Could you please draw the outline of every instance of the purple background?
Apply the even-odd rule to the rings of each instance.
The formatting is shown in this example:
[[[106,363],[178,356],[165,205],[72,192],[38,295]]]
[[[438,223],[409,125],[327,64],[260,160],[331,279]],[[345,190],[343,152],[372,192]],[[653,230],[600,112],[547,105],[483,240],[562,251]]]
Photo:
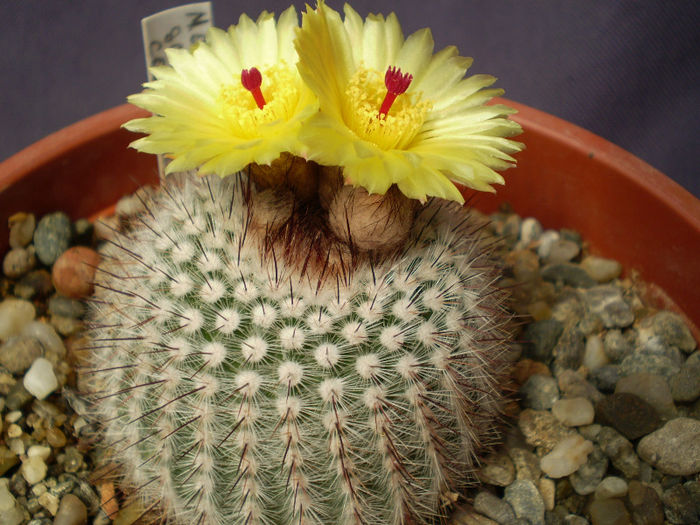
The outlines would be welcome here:
[[[602,136],[637,155],[700,197],[700,172],[697,157],[700,153],[700,2],[692,0],[663,1],[601,0],[495,0],[422,0],[356,0],[351,4],[360,14],[396,12],[406,35],[424,26],[432,27],[437,49],[454,43],[463,55],[476,58],[469,73],[491,73],[499,78],[498,86],[506,89],[506,97],[561,117]],[[160,0],[0,0],[0,160],[7,157],[44,136],[85,117],[124,102],[126,95],[137,92],[146,76],[140,31],[140,18],[184,2]],[[239,1],[214,1],[215,24],[223,28],[235,22],[243,11],[254,17],[264,8],[278,13],[290,4],[289,0]],[[343,8],[340,1],[328,0],[332,8]],[[294,2],[300,10],[304,2]]]

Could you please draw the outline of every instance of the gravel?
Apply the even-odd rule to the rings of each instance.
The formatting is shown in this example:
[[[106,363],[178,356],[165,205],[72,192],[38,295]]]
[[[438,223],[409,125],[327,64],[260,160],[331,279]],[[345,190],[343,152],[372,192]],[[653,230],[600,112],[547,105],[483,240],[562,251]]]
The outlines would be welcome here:
[[[512,310],[520,315],[524,352],[513,371],[517,405],[503,444],[484,460],[478,474],[481,484],[466,493],[451,523],[601,525],[616,523],[647,525],[698,523],[700,492],[700,400],[700,351],[681,315],[644,304],[638,283],[628,278],[619,262],[590,254],[585,240],[572,230],[545,230],[536,218],[521,218],[505,209],[493,216],[491,232],[503,234],[504,286],[514,286]],[[75,389],[71,348],[79,347],[84,303],[55,292],[51,279],[52,264],[73,244],[94,248],[92,223],[82,220],[72,224],[63,212],[40,217],[21,212],[10,219],[11,252],[2,255],[4,272],[0,280],[0,507],[0,524],[72,525],[112,523],[105,512],[113,512],[114,523],[129,523],[134,510],[120,505],[110,478],[101,475],[99,453],[91,447],[94,430],[71,410],[64,385]]]

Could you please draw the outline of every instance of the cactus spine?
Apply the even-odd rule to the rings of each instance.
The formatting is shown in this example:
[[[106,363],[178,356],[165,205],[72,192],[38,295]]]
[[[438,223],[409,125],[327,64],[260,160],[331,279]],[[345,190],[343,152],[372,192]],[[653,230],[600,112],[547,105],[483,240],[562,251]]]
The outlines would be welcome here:
[[[80,378],[81,388],[90,392],[91,416],[103,424],[105,443],[113,460],[121,465],[125,480],[146,507],[160,507],[173,523],[230,524],[427,523],[442,514],[440,496],[448,491],[459,491],[475,467],[476,453],[491,442],[501,406],[500,384],[503,379],[504,311],[489,254],[467,212],[455,204],[433,201],[421,210],[401,251],[382,259],[355,259],[353,253],[333,266],[331,248],[319,271],[302,270],[289,254],[270,246],[265,234],[253,227],[256,199],[244,175],[196,180],[183,178],[146,198],[147,211],[134,218],[132,228],[114,239],[104,249],[91,308],[91,339]]]

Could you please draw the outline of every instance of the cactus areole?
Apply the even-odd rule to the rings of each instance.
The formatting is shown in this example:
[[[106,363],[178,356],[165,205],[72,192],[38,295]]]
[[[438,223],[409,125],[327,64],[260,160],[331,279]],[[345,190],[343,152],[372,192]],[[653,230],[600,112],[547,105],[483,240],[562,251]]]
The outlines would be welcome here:
[[[316,9],[308,8],[299,31],[288,9],[277,22],[265,12],[256,23],[247,18],[227,33],[215,30],[193,53],[176,51],[170,57],[173,66],[153,71],[158,79],[132,101],[153,109],[156,116],[129,123],[129,128],[151,133],[134,144],[145,151],[169,154],[173,173],[159,190],[140,190],[141,211],[127,218],[104,244],[89,315],[89,341],[81,355],[79,388],[89,402],[85,415],[101,425],[106,461],[113,463],[123,492],[145,516],[155,515],[174,524],[429,524],[446,515],[445,501],[470,483],[479,455],[497,439],[507,367],[508,317],[490,243],[483,237],[483,221],[475,219],[448,187],[470,174],[472,186],[488,189],[494,168],[503,168],[519,145],[503,137],[515,131],[502,108],[474,110],[473,95],[484,101],[484,76],[457,81],[454,72],[466,70],[465,59],[449,53],[433,56],[428,31],[403,39],[394,16],[363,22],[348,5],[345,26],[337,13],[320,1]],[[395,43],[380,64],[369,49],[351,48],[358,70],[331,56],[324,63],[346,88],[346,99],[368,101],[367,110],[354,106],[335,111],[309,48],[317,45],[322,55],[378,30]],[[292,39],[298,55],[273,57],[254,46],[244,62],[234,51],[244,43],[257,44],[277,31],[277,40]],[[324,125],[334,149],[324,152],[314,138]],[[439,86],[414,67],[419,65],[450,80]],[[214,82],[232,72],[229,85],[202,89],[204,79]],[[370,120],[364,136],[351,131],[365,113]],[[442,121],[451,127],[443,149],[438,142]],[[466,147],[462,160],[454,160],[450,147]],[[461,131],[455,115],[475,119]],[[371,91],[371,101],[357,94],[362,84]],[[203,77],[190,84],[186,76],[196,69]],[[246,137],[237,136],[242,121],[250,123]],[[197,104],[223,111],[195,113]],[[218,60],[222,71],[206,73]],[[427,124],[433,139],[421,136]]]

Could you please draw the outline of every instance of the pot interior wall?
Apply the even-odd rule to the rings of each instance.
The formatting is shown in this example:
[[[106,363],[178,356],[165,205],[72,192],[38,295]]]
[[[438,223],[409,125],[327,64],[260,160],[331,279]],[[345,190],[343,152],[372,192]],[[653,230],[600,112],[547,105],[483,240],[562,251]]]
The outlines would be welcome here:
[[[685,313],[697,338],[700,334],[700,273],[697,269],[700,240],[700,202],[664,175],[630,154],[597,136],[554,117],[510,101],[504,102],[520,110],[514,118],[522,124],[525,132],[517,138],[526,144],[526,149],[517,155],[518,167],[504,173],[507,183],[495,195],[465,193],[474,206],[486,212],[494,211],[503,202],[509,202],[519,215],[537,217],[545,228],[569,227],[578,230],[590,244],[592,252],[619,260],[626,268],[635,270],[644,279],[660,287]],[[154,156],[139,153],[127,147],[134,135],[120,128],[123,122],[145,114],[141,110],[125,105],[96,115],[47,137],[0,164],[0,224],[4,225],[13,212],[30,211],[38,215],[57,210],[67,211],[73,219],[94,216],[143,184],[158,182]],[[7,229],[0,229],[0,254],[7,248]]]

